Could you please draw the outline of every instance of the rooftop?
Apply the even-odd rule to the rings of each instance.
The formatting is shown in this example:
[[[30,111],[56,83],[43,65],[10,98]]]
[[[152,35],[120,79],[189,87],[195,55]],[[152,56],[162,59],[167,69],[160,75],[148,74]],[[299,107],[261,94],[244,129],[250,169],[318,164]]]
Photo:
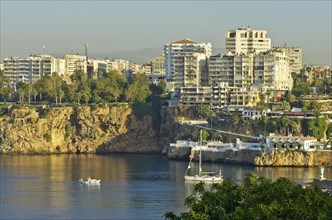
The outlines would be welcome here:
[[[190,39],[187,38],[185,39],[171,43],[174,44],[197,44],[197,43],[190,40]]]

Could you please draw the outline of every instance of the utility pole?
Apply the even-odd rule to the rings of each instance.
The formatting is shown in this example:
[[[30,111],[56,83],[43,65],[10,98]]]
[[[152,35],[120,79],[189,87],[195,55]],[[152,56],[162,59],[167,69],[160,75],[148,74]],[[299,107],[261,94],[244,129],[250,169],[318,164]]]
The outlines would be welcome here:
[[[86,61],[88,64],[88,45],[89,44],[85,43],[85,51]]]

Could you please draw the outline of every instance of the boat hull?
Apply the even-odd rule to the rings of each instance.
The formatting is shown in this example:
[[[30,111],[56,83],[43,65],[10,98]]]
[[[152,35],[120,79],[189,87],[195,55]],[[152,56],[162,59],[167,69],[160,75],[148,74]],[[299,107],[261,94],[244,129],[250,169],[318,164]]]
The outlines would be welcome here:
[[[184,176],[185,180],[186,181],[201,182],[199,181],[206,182],[214,182],[212,183],[222,182],[223,180],[224,179],[220,176],[212,176],[204,175],[202,176],[197,175],[193,176]]]

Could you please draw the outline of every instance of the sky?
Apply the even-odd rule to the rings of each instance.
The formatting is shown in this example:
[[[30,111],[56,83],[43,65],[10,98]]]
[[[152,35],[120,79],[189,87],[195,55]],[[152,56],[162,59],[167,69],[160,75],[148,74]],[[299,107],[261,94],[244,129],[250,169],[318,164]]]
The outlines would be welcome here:
[[[285,42],[289,46],[300,46],[303,50],[303,63],[313,65],[332,65],[331,51],[332,31],[332,0],[318,1],[219,1],[174,1],[139,1],[119,1],[105,0],[101,1],[57,0],[40,1],[21,0],[0,0],[0,30],[1,62],[5,57],[16,56],[26,57],[30,54],[43,54],[45,49],[45,54],[65,54],[73,52],[84,55],[84,44],[88,44],[89,53],[104,53],[158,47],[162,48],[164,44],[187,38],[197,42],[211,42],[213,48],[225,48],[225,35],[227,30],[233,30],[243,26],[250,26],[250,28],[267,30],[268,34],[272,41],[272,46],[282,46]]]

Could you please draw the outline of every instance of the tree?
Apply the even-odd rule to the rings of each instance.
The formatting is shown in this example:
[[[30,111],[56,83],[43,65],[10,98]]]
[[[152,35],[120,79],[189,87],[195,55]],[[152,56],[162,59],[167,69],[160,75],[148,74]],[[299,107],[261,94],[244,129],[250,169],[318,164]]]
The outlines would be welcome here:
[[[240,118],[239,114],[235,113],[233,114],[232,115],[232,121],[234,126],[237,127],[238,126],[240,122]]]
[[[308,84],[309,83],[304,82],[300,82],[302,83],[298,83],[298,85],[294,87],[293,86],[292,92],[296,97],[300,97],[302,95],[306,95],[310,94],[310,88]]]
[[[28,84],[25,83],[21,81],[16,84],[17,92],[19,95],[19,100],[20,104],[23,103],[25,95],[27,94],[27,90]]]
[[[282,110],[287,111],[289,111],[291,107],[290,108],[290,104],[286,101],[282,101]]]
[[[143,102],[152,94],[150,89],[149,87],[148,80],[145,75],[141,74],[139,74],[135,76],[130,84],[125,94],[126,98],[127,101],[132,102]]]
[[[212,117],[213,113],[211,109],[210,110],[210,106],[201,104],[199,105],[197,105],[196,108],[197,117],[202,119],[206,119],[207,118]]]
[[[293,87],[295,87],[299,82],[299,78],[297,73],[296,72],[292,72],[291,75],[291,76],[293,80]]]
[[[10,98],[9,97],[9,96],[13,90],[10,86],[10,82],[9,78],[4,76],[3,71],[0,70],[0,100],[3,100],[6,104],[6,99]]]
[[[293,182],[287,178],[282,177],[274,181],[263,177],[259,177],[250,172],[246,177],[242,184],[238,185],[228,178],[221,183],[217,183],[206,189],[204,182],[196,184],[192,195],[185,199],[185,203],[189,208],[188,212],[181,213],[178,217],[174,212],[167,212],[164,218],[173,220],[188,219],[268,219],[329,219],[332,214],[332,196],[325,193],[317,186],[311,186],[304,188],[300,185]]]
[[[262,114],[263,110],[267,108],[266,99],[266,94],[261,92],[259,94],[259,102],[257,102],[256,107],[256,109],[261,111]]]

